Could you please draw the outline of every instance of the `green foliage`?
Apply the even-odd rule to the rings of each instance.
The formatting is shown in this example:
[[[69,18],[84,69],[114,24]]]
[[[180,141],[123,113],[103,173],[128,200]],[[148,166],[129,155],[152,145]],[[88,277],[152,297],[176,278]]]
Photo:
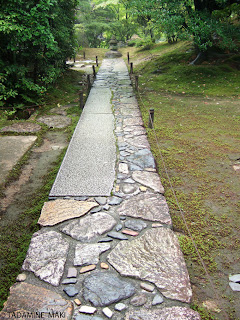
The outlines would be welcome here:
[[[65,66],[65,61],[67,57],[73,55],[74,49],[74,34],[73,29],[75,8],[77,4],[77,0],[64,1],[62,0],[41,0],[37,2],[33,0],[5,1],[1,0],[0,23],[0,39],[1,43],[0,56],[0,96],[1,104],[6,108],[21,104],[36,103],[38,100],[46,91],[48,84],[54,82],[62,72]]]

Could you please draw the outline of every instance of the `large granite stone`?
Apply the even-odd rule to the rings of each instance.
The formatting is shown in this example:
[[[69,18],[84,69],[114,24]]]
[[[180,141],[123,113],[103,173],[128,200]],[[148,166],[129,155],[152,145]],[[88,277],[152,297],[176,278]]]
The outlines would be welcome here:
[[[130,297],[135,293],[135,288],[133,284],[129,281],[123,280],[113,273],[109,272],[96,272],[84,279],[83,285],[83,295],[84,299],[91,302],[95,307],[102,306],[107,306],[111,304]]]
[[[192,295],[188,272],[186,266],[177,238],[174,234],[173,231],[167,228],[161,228],[159,229],[153,229],[149,230],[142,236],[129,242],[120,242],[112,251],[108,256],[109,263],[123,276],[130,276],[138,278],[142,280],[147,280],[156,285],[163,295],[168,298],[189,303]]]
[[[169,212],[168,206],[165,199],[162,195],[158,194],[150,193],[142,193],[144,194],[139,194],[130,198],[125,200],[120,206],[117,211],[120,216],[126,216],[145,219],[145,220],[156,221],[166,224],[171,225],[171,218]]]
[[[128,139],[128,142],[129,144],[134,146],[138,148],[145,148],[150,149],[150,146],[148,141],[146,135],[139,135],[141,136],[136,136],[132,138]]]
[[[152,189],[155,191],[163,194],[164,193],[164,189],[161,183],[161,181],[158,174],[153,172],[141,171],[134,171],[132,177],[135,181]]]
[[[77,244],[75,251],[74,265],[76,266],[97,264],[99,262],[99,258],[100,254],[110,249],[111,248],[110,244],[104,243],[102,244]]]
[[[195,311],[185,307],[179,307],[175,306],[177,307],[170,307],[161,309],[147,310],[148,309],[135,310],[131,311],[126,314],[125,320],[201,320],[200,315]]]
[[[64,266],[66,261],[69,245],[67,241],[63,239],[62,235],[57,232],[53,231],[49,231],[45,232],[42,229],[33,235],[26,257],[22,269],[28,271],[32,271],[36,276],[45,281],[55,286],[58,286],[64,271]]]
[[[90,210],[94,207],[98,206],[97,202],[70,200],[69,200],[58,199],[53,201],[45,202],[41,212],[41,215],[39,219],[38,223],[43,226],[51,226],[57,224],[66,220],[82,216],[84,215]]]
[[[42,312],[41,319],[60,318],[61,313],[61,319],[71,319],[73,308],[72,303],[62,298],[60,295],[53,291],[34,285],[26,283],[14,284],[10,289],[10,295],[7,301],[4,305],[3,309],[0,313],[0,320],[12,318],[26,319],[28,318],[41,318],[36,315]]]
[[[48,127],[53,128],[64,128],[70,125],[71,123],[71,118],[67,117],[68,116],[56,115],[45,115],[47,116],[42,116],[37,119],[38,122],[46,124]]]
[[[97,212],[97,213],[89,215],[86,216],[80,219],[75,220],[71,222],[61,229],[61,231],[69,235],[73,238],[78,240],[82,242],[87,242],[94,239],[95,238],[100,235],[101,235],[110,230],[115,226],[116,222],[114,218],[108,214],[104,212]]]
[[[145,168],[156,168],[155,163],[154,157],[149,149],[142,149],[139,151],[134,153],[127,157],[126,158],[128,161],[144,169]]]

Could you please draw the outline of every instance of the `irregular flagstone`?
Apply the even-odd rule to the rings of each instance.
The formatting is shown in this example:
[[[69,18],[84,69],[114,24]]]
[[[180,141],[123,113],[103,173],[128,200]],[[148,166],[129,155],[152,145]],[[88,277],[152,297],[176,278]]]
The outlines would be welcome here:
[[[156,168],[154,157],[149,149],[142,149],[139,151],[134,153],[127,157],[126,158],[128,161],[142,168]]]
[[[128,142],[129,144],[134,146],[138,148],[146,148],[150,150],[150,146],[147,138],[145,135],[142,135],[138,136],[128,139]]]
[[[21,133],[30,132],[32,133],[37,132],[41,130],[41,126],[39,124],[28,122],[22,122],[20,123],[15,123],[9,126],[7,126],[1,129],[0,132],[14,132]]]
[[[90,241],[98,236],[103,234],[108,231],[112,229],[116,224],[117,223],[113,217],[108,214],[104,212],[99,212],[94,214],[88,215],[80,219],[75,220],[66,225],[65,227],[61,228],[61,231],[69,235],[73,238],[78,240],[84,242]]]
[[[143,229],[147,227],[147,225],[144,221],[140,220],[127,220],[125,223],[125,227],[126,227],[135,231],[142,231]]]
[[[33,314],[32,318],[34,318],[34,314],[36,318],[38,318],[36,312],[44,312],[42,319],[47,319],[51,318],[51,315],[62,315],[60,319],[71,319],[72,312],[73,310],[73,306],[71,302],[64,299],[58,294],[56,292],[34,285],[26,283],[18,283],[10,288],[10,296],[5,304],[3,309],[0,313],[0,319],[8,319],[15,314],[14,318],[26,319],[31,311]],[[17,312],[19,312],[18,317]]]
[[[41,215],[38,221],[39,224],[43,226],[51,226],[72,218],[80,217],[84,215],[93,208],[99,205],[95,202],[86,201],[68,200],[58,199],[51,201],[45,202],[41,212]]]
[[[142,193],[144,194],[139,194],[130,198],[125,200],[120,206],[117,211],[120,216],[128,216],[132,217],[146,219],[144,220],[157,221],[166,224],[171,225],[171,218],[169,213],[169,209],[167,203],[165,199],[162,195],[158,194],[150,193]]]
[[[46,124],[48,127],[57,128],[64,128],[71,124],[71,118],[67,117],[68,116],[57,115],[53,115],[47,116],[48,115],[40,117],[37,120],[38,122]]]
[[[200,315],[195,311],[191,309],[184,307],[179,307],[175,306],[177,307],[171,307],[160,309],[149,310],[145,309],[137,310],[133,310],[126,314],[125,320],[178,320],[201,320]]]
[[[89,265],[93,265],[98,263],[99,261],[99,255],[104,252],[110,249],[112,247],[108,244],[102,243],[104,244],[77,244],[75,251],[74,265],[76,266]]]
[[[154,190],[155,191],[163,194],[164,193],[164,189],[161,183],[161,181],[158,174],[153,172],[141,171],[135,171],[134,173],[133,171],[132,177],[135,181],[148,187]]]
[[[107,306],[113,303],[118,302],[123,299],[126,299],[132,296],[135,292],[135,288],[132,282],[121,279],[113,273],[109,272],[96,272],[85,278],[83,285],[83,296],[86,301],[90,301],[95,307],[102,306]]]
[[[28,271],[32,271],[36,276],[45,281],[55,286],[58,286],[64,271],[64,266],[66,261],[69,245],[67,241],[63,239],[62,235],[60,233],[53,231],[49,231],[45,232],[41,230],[33,234],[33,236],[25,260],[23,264],[22,269]]]
[[[177,238],[174,234],[173,231],[167,228],[163,228],[159,229],[150,229],[142,236],[129,242],[128,241],[120,242],[111,252],[108,256],[107,259],[112,266],[123,276],[132,276],[155,284],[164,296],[171,299],[178,300],[189,303],[192,295],[188,272],[186,266]]]

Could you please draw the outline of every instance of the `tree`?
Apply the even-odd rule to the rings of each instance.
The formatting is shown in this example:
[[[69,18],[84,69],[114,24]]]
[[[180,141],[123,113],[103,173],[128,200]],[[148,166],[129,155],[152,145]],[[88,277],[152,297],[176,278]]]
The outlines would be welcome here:
[[[0,14],[0,39],[1,43],[0,56],[0,103],[6,107],[18,106],[22,106],[28,103],[36,103],[38,98],[45,92],[48,85],[56,80],[63,70],[67,57],[73,55],[74,47],[74,30],[73,32],[75,9],[77,4],[77,0],[10,0],[0,0],[1,9]]]
[[[149,16],[159,30],[163,31],[171,41],[177,38],[192,38],[196,47],[199,52],[205,52],[214,45],[223,49],[228,49],[232,50],[237,49],[238,44],[240,39],[239,18],[240,5],[238,0],[153,0],[150,2],[146,0],[131,0],[132,10],[141,17],[145,16]]]

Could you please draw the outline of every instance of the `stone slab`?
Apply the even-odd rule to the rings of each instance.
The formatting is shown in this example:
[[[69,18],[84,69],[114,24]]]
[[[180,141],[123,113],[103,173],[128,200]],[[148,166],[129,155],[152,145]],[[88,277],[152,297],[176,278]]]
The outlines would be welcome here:
[[[164,296],[171,299],[189,303],[191,299],[192,293],[189,277],[185,262],[177,238],[171,230],[167,228],[162,228],[160,229],[150,229],[142,236],[129,242],[129,241],[120,242],[110,253],[107,258],[108,262],[123,276],[131,276],[145,281],[149,281],[157,286],[157,287]]]
[[[110,244],[105,243],[101,244],[97,244],[93,243],[95,244],[78,244],[76,245],[74,263],[75,266],[94,265],[95,265],[99,262],[99,258],[100,254],[110,249],[111,248]]]
[[[6,178],[8,174],[22,157],[31,147],[35,142],[37,140],[37,136],[1,136],[0,139],[0,181],[3,182]]]
[[[63,239],[62,235],[59,233],[54,231],[50,231],[44,232],[43,229],[33,234],[31,242],[24,262],[22,268],[27,271],[31,271],[38,277],[42,280],[51,284],[54,286],[58,286],[64,271],[64,266],[66,261],[69,245],[67,241]]]
[[[83,283],[83,296],[86,301],[90,301],[96,308],[100,306],[104,307],[130,297],[135,293],[135,288],[131,281],[123,280],[113,273],[104,271],[102,272],[97,272],[93,273],[87,277],[85,279]]]
[[[89,215],[86,216],[79,219],[77,219],[71,222],[62,228],[61,229],[62,232],[69,235],[73,238],[82,242],[86,242],[90,241],[103,234],[106,232],[110,231],[116,224],[116,222],[114,218],[108,214],[104,212],[97,212],[97,213]]]
[[[26,133],[28,132],[33,133],[37,132],[41,130],[41,126],[38,124],[30,122],[24,121],[26,122],[15,123],[11,125],[7,126],[6,126],[0,130],[0,132],[13,132],[22,133]]]
[[[127,157],[126,158],[127,160],[133,164],[142,168],[142,169],[149,168],[156,168],[154,157],[149,149],[145,148],[146,149],[141,149],[141,150],[134,153]]]
[[[117,211],[120,216],[126,216],[145,219],[145,220],[156,221],[166,224],[171,225],[171,219],[168,206],[166,200],[162,195],[153,193],[142,193],[144,194],[139,194],[128,199],[123,202],[117,210]]]
[[[3,320],[8,319],[15,314],[14,318],[25,319],[29,318],[26,313],[32,313],[36,315],[30,318],[38,318],[35,312],[43,312],[41,319],[47,319],[51,318],[51,315],[58,315],[62,314],[61,319],[71,319],[72,312],[73,310],[73,306],[71,302],[64,299],[58,294],[56,292],[34,285],[26,283],[19,283],[21,284],[16,284],[10,288],[10,295],[7,301],[4,305],[3,309],[0,313],[0,319]],[[17,316],[17,312],[19,312],[19,316]]]
[[[85,215],[90,210],[99,205],[95,202],[85,201],[70,200],[66,200],[58,199],[51,201],[45,202],[43,207],[41,211],[41,215],[38,221],[38,225],[39,224],[42,226],[52,226],[59,223],[64,221],[67,220]]]
[[[71,118],[67,117],[68,116],[58,115],[45,115],[47,116],[42,116],[37,119],[38,122],[43,123],[49,127],[52,128],[60,128],[58,129],[64,128],[70,125],[71,123]]]
[[[133,171],[132,177],[135,181],[141,184],[154,190],[155,191],[163,194],[164,193],[164,189],[161,183],[161,181],[159,176],[157,173],[144,171],[135,171],[134,173]]]
[[[114,132],[114,118],[112,113],[110,101],[111,99],[111,90],[104,88],[93,88],[90,93],[83,112],[74,132],[67,151],[53,186],[50,192],[50,196],[109,196],[113,186],[115,175],[115,171],[116,149]]]
[[[167,308],[150,310],[145,309],[137,310],[133,310],[127,313],[125,319],[126,320],[179,320],[201,320],[200,316],[196,311],[189,309],[191,308],[179,307],[171,307]]]

